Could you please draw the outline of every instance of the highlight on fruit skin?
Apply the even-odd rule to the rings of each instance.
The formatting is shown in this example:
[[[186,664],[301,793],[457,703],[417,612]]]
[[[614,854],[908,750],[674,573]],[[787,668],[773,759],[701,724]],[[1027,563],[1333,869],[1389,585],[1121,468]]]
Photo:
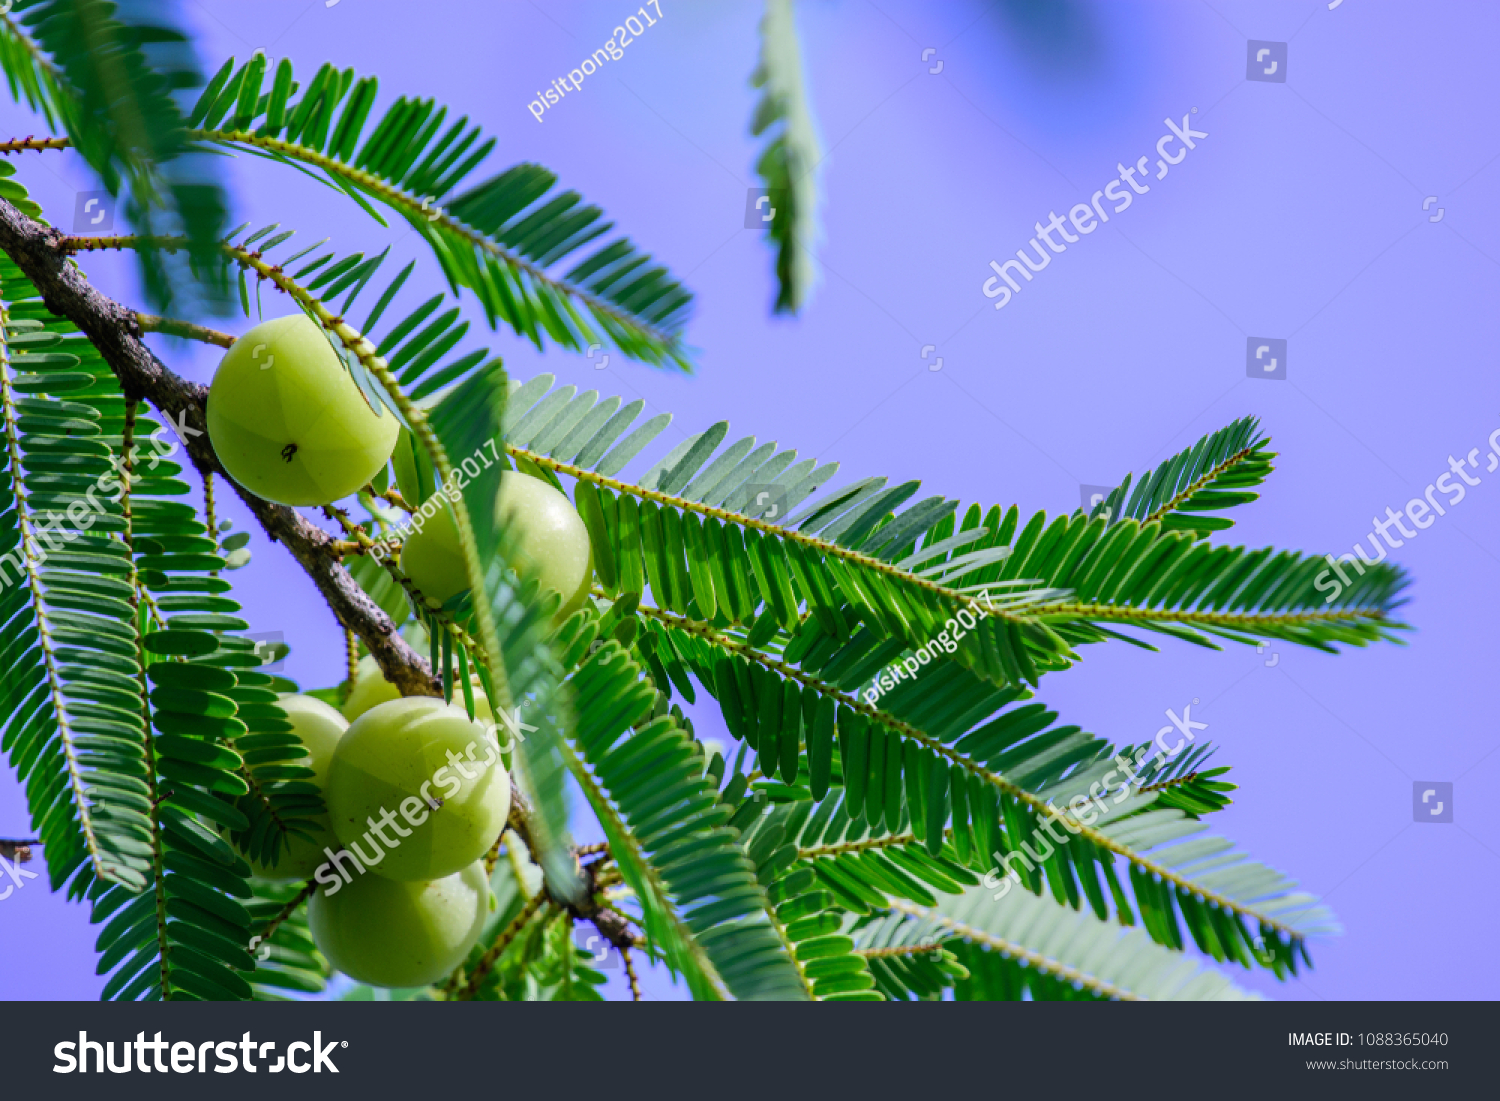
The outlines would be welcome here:
[[[387,679],[372,656],[366,655],[359,659],[354,683],[341,708],[343,718],[351,723],[365,713],[380,704],[401,698],[399,688]],[[477,675],[471,675],[471,684],[473,689],[475,718],[487,725],[493,721],[492,711]],[[454,705],[462,706],[462,687],[454,687]]]
[[[348,725],[341,713],[322,701],[305,695],[289,694],[281,697],[278,702],[292,726],[292,730],[307,751],[307,756],[300,763],[314,772],[311,780],[320,790],[326,790],[328,769],[336,747]],[[312,839],[288,834],[273,864],[266,865],[247,857],[254,873],[263,878],[281,880],[308,880],[326,859],[324,848],[337,849],[339,844],[326,811],[314,820],[316,825]]]
[[[475,861],[450,875],[430,881],[398,882],[375,875],[353,873],[347,881],[340,879],[315,891],[308,902],[308,923],[316,946],[335,968],[357,981],[386,988],[419,987],[435,983],[454,970],[478,941],[490,911],[490,892],[482,861]]]
[[[372,408],[318,324],[301,312],[259,324],[235,341],[222,358],[210,388],[207,406],[207,430],[216,455],[234,481],[261,498],[290,506],[325,505],[349,496],[371,481],[390,458],[400,426],[393,414]]]
[[[335,833],[352,856],[373,875],[401,881],[429,880],[451,875],[485,854],[504,830],[510,807],[510,784],[495,731],[489,723],[470,720],[461,706],[449,705],[440,698],[413,696],[378,704],[353,722],[335,748],[324,796]]]
[[[553,618],[559,624],[582,605],[588,594],[593,575],[591,546],[586,525],[566,496],[544,481],[519,472],[504,471],[497,495],[497,517],[508,533],[507,553],[520,575],[535,578],[543,589],[561,594],[564,602]],[[405,539],[399,565],[427,601],[440,605],[469,586],[455,521],[449,503],[438,493],[436,510],[425,509],[431,516]]]

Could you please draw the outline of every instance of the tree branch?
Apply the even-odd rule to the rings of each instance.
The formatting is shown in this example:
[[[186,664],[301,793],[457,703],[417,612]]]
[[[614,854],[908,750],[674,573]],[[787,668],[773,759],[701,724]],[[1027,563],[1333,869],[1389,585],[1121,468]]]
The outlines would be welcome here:
[[[283,543],[312,579],[341,624],[361,638],[387,678],[405,695],[441,696],[441,684],[432,674],[427,661],[397,634],[395,625],[338,562],[339,554],[353,549],[288,507],[267,502],[238,486],[222,467],[209,442],[206,423],[207,388],[180,377],[161,363],[141,339],[142,331],[164,331],[225,346],[234,338],[199,326],[138,314],[101,293],[69,259],[64,234],[32,219],[0,197],[0,247],[37,288],[49,310],[73,323],[97,347],[129,397],[148,399],[172,425],[200,473],[211,471],[223,476],[245,502],[272,540]],[[595,897],[593,868],[583,869],[588,887],[584,902],[575,907],[557,901],[577,918],[592,921],[609,942],[621,949],[640,942],[619,914],[602,907]],[[513,780],[509,827],[532,849],[529,803]]]
[[[0,857],[18,864],[28,862],[32,859],[31,846],[40,845],[41,841],[36,839],[24,840],[18,840],[0,839]]]
[[[137,313],[136,318],[143,332],[157,332],[227,348],[233,344],[235,339],[232,335],[220,332],[188,322],[144,313]]]
[[[316,889],[316,880],[309,879],[301,888],[282,908],[278,913],[271,918],[260,932],[258,938],[259,942],[269,941],[276,931],[297,909],[303,902],[307,901]]]
[[[234,483],[217,459],[208,438],[206,423],[207,388],[178,376],[161,363],[141,339],[142,326],[136,313],[101,293],[63,253],[61,232],[25,216],[9,202],[0,198],[0,246],[37,288],[49,310],[70,321],[94,344],[119,380],[127,396],[148,399],[174,427],[199,472],[210,471],[225,476],[271,538],[283,544],[311,578],[341,624],[359,635],[385,675],[405,695],[441,695],[441,688],[424,659],[396,633],[396,626],[330,553],[333,537],[290,508],[262,500]]]
[[[638,1002],[643,1000],[639,980],[634,967],[629,947],[621,947],[620,950],[625,969],[628,977],[633,1000]]]

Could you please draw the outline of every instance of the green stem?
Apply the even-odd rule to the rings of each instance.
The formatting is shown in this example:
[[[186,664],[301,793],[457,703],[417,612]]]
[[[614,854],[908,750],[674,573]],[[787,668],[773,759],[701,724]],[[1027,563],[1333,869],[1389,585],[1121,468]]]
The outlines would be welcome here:
[[[506,249],[490,238],[454,219],[449,214],[369,173],[301,145],[265,135],[242,131],[188,130],[188,140],[248,145],[313,165],[332,175],[340,177],[406,216],[419,219],[431,227],[463,239],[472,246],[521,271],[538,283],[554,287],[585,304],[592,312],[605,316],[620,327],[632,329],[659,343],[670,345],[675,342],[670,335],[576,285],[559,280],[523,257]]]
[[[915,727],[799,669],[721,634],[711,625],[641,604],[637,611],[664,624],[695,635],[722,648],[756,662],[806,686],[924,746],[1033,810],[1040,819],[1058,821],[1071,833],[1081,836],[1095,845],[1123,857],[1141,869],[1229,911],[1251,917],[1300,941],[1302,934],[1280,922],[1203,887],[1161,865],[1063,811],[1056,811],[1048,803],[1009,779],[981,765]]]
[[[137,400],[126,397],[122,438],[122,458],[119,475],[124,526],[123,540],[129,551],[131,596],[142,697],[143,734],[145,739],[148,794],[151,802],[150,814],[152,865],[157,916],[157,936],[160,959],[161,993],[163,1000],[171,1000],[171,984],[170,946],[166,931],[167,924],[164,860],[162,841],[161,804],[164,798],[159,789],[156,756],[149,703],[149,686],[146,674],[147,660],[139,594],[140,581],[135,562],[131,484],[133,469],[133,450]]]
[[[505,950],[521,932],[537,911],[545,906],[550,909],[552,905],[546,891],[539,891],[528,899],[522,909],[512,921],[499,935],[494,943],[477,964],[465,983],[460,977],[461,972],[456,972],[446,988],[451,999],[471,999]]]
[[[23,485],[18,426],[10,377],[12,370],[8,337],[9,311],[0,310],[0,395],[13,492],[17,504],[18,553],[27,577],[60,743],[68,767],[68,777],[86,846],[97,874],[104,879],[112,879],[104,864],[95,834],[80,763],[77,755],[67,702],[64,696],[42,593],[41,582],[32,548],[36,542],[27,491]]]
[[[1247,447],[1231,455],[1173,496],[1141,520],[1142,524],[1161,520],[1180,505],[1220,476],[1252,455],[1257,447]]]
[[[403,415],[413,434],[422,442],[444,486],[455,484],[453,467],[423,410],[407,397],[382,356],[365,336],[327,309],[319,299],[256,253],[225,245],[224,254],[272,282],[310,312],[351,351],[381,384]],[[489,666],[496,697],[491,708],[509,713],[513,706],[498,636],[484,586],[484,573],[468,509],[460,496],[450,499],[471,592],[477,596],[472,602],[481,643],[490,659]]]
[[[142,332],[159,332],[224,348],[230,347],[236,339],[232,335],[189,322],[138,312],[135,316]]]
[[[7,155],[11,153],[26,151],[59,150],[69,147],[72,143],[66,138],[39,139],[35,138],[26,138],[0,142],[0,154]]]
[[[895,899],[890,899],[891,909],[910,916],[933,921],[961,937],[978,943],[991,950],[1002,953],[1036,968],[1039,972],[1051,975],[1070,983],[1075,982],[1102,996],[1123,1000],[1140,1000],[1138,996],[1080,970],[1061,964],[1055,959],[1029,949],[1024,946],[920,907]]]

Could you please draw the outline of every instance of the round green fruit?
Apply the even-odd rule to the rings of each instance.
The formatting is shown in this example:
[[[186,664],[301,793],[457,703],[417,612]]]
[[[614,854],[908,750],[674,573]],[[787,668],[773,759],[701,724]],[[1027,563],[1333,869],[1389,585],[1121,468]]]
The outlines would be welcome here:
[[[256,325],[229,348],[215,373],[206,407],[210,442],[229,475],[252,493],[271,501],[294,506],[324,505],[351,495],[370,481],[390,458],[400,425],[388,411],[379,416],[359,389],[318,324],[301,313]]]
[[[322,790],[326,788],[328,769],[336,747],[348,725],[338,711],[316,698],[300,695],[285,695],[277,701],[287,715],[293,729],[307,753],[298,763],[313,770],[312,782]],[[275,862],[269,865],[249,860],[255,875],[268,879],[307,880],[326,859],[324,847],[337,849],[339,845],[327,813],[317,816],[313,839],[291,836],[282,848]]]
[[[358,661],[355,681],[341,709],[344,718],[351,723],[379,704],[401,698],[399,689],[385,678],[373,656],[367,654]]]
[[[344,718],[350,722],[382,703],[401,698],[399,689],[386,679],[372,655],[366,655],[359,660],[354,684],[341,709]],[[475,717],[486,724],[494,720],[487,698],[480,687],[478,675],[470,677],[474,689]],[[454,705],[462,706],[461,688],[455,688]]]
[[[324,795],[334,830],[340,840],[372,873],[398,881],[430,880],[453,874],[485,854],[504,828],[510,805],[510,780],[501,760],[499,744],[489,724],[470,720],[462,708],[431,697],[406,697],[377,705],[352,723],[334,751]]]
[[[504,471],[497,497],[497,516],[513,537],[512,562],[523,576],[534,577],[544,589],[562,594],[563,603],[554,618],[557,623],[571,615],[586,599],[592,578],[591,544],[585,524],[566,496],[547,483],[522,473]],[[424,508],[430,517],[405,540],[399,566],[428,600],[440,605],[469,586],[455,522],[449,504],[438,494]]]
[[[374,875],[354,875],[349,882],[338,880],[317,890],[310,899],[308,913],[310,930],[318,948],[335,968],[361,983],[393,988],[418,987],[432,984],[453,971],[476,944],[489,913],[490,893],[482,862],[477,861],[450,875],[428,882],[397,882]]]

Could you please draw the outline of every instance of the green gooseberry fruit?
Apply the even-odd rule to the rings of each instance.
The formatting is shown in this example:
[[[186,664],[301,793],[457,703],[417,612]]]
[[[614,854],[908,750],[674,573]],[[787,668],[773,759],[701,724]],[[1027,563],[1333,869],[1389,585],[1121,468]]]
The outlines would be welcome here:
[[[326,788],[328,769],[336,746],[347,728],[347,722],[339,712],[321,700],[304,695],[288,694],[278,700],[307,754],[299,763],[315,773],[311,779],[321,790]],[[282,880],[307,880],[325,860],[324,847],[338,849],[338,843],[328,816],[325,812],[313,820],[316,824],[313,839],[289,834],[272,865],[265,865],[253,859],[249,861],[255,874],[263,878]]]
[[[373,874],[400,881],[430,880],[452,874],[485,854],[504,829],[510,806],[510,779],[502,762],[497,733],[487,722],[470,720],[461,706],[448,705],[440,698],[412,696],[381,703],[354,720],[338,744],[329,767],[325,796],[334,831],[341,841]]]
[[[534,577],[544,589],[562,594],[563,603],[553,620],[560,623],[584,603],[592,580],[591,544],[585,523],[566,496],[542,480],[517,472],[502,472],[496,513],[510,538],[512,563],[524,577]],[[429,517],[404,540],[400,567],[426,599],[440,605],[469,586],[455,521],[449,503],[439,493],[422,509]]]
[[[382,703],[401,698],[399,689],[386,678],[372,655],[365,655],[358,660],[355,682],[341,708],[343,717],[351,723],[368,711]]]
[[[210,441],[225,469],[237,483],[266,500],[293,506],[325,505],[351,495],[370,482],[389,460],[400,428],[394,415],[371,407],[317,323],[301,313],[257,324],[229,348],[218,366],[208,395],[207,420]]]
[[[333,879],[315,892],[309,901],[308,922],[315,944],[333,966],[355,980],[380,987],[399,988],[429,986],[454,970],[474,947],[489,915],[490,892],[482,861],[474,861],[451,875],[430,881],[397,882],[377,875],[352,875],[351,880]]]
[[[355,682],[341,709],[344,718],[351,722],[379,704],[401,698],[399,689],[384,676],[373,656],[367,654],[358,661]],[[486,724],[494,720],[492,712],[477,675],[470,675],[474,693],[475,717]],[[454,705],[462,706],[461,687],[454,687]]]

